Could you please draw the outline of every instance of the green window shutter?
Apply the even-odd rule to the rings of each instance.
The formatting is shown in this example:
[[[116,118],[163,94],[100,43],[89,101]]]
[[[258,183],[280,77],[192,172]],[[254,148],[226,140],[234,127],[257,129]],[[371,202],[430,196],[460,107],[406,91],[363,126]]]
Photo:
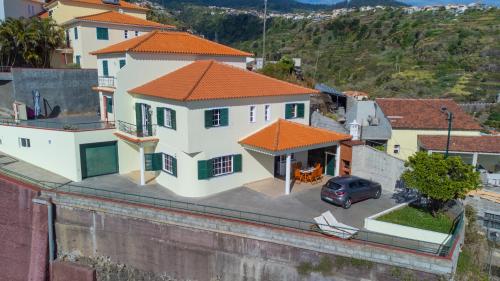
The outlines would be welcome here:
[[[211,160],[199,160],[198,163],[198,179],[200,180],[207,179],[211,177],[212,169]]]
[[[119,65],[120,69],[126,65],[126,61],[123,59],[124,60],[119,60]]]
[[[222,108],[224,109],[220,109],[220,126],[228,126],[228,120],[229,116],[228,115],[228,108]]]
[[[107,112],[109,113],[113,113],[113,99],[111,97],[107,97],[106,101],[107,103]]]
[[[299,103],[301,104],[297,104],[297,117],[299,118],[303,118],[304,116],[304,103]]]
[[[74,34],[75,40],[78,40],[78,31],[77,27],[74,27]]]
[[[176,177],[177,177],[177,159],[174,157],[172,157],[172,175]]]
[[[157,107],[157,124],[160,126],[164,126],[164,112],[166,109],[161,107]]]
[[[293,118],[293,104],[286,104],[285,107],[285,119],[289,119]]]
[[[242,170],[242,155],[240,154],[236,154],[238,155],[233,155],[233,172],[241,172]]]
[[[205,127],[207,128],[212,127],[213,111],[211,110],[205,110]]]
[[[171,119],[172,127],[170,127],[174,130],[176,130],[176,111],[172,109],[170,109],[171,115]]]
[[[109,76],[108,66],[108,62],[107,60],[103,60],[102,62],[103,72],[103,76]]]
[[[145,154],[145,170],[148,171],[158,171],[162,169],[162,153],[152,153],[150,154]]]
[[[142,105],[141,103],[137,103],[135,104],[136,118],[136,128],[137,136],[142,136]]]
[[[81,63],[81,57],[82,56],[78,55],[76,57],[76,63],[79,67]]]
[[[109,29],[105,28],[97,27],[96,30],[97,39],[100,40],[107,40],[109,39],[108,30]]]

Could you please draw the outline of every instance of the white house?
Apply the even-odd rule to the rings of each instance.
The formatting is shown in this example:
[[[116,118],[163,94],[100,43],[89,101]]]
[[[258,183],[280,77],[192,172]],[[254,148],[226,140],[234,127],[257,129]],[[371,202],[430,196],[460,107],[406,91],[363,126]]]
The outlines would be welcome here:
[[[175,26],[165,25],[116,11],[107,11],[101,13],[77,17],[62,24],[66,30],[66,36],[67,46],[72,52],[72,59],[66,61],[71,61],[79,65],[83,68],[97,68],[97,58],[89,53],[129,39],[134,38],[154,30],[160,30],[175,29]]]
[[[6,19],[10,17],[15,18],[22,18],[20,17],[28,18],[37,15],[43,11],[43,7],[44,1],[42,0],[0,0],[0,21],[4,21]]]

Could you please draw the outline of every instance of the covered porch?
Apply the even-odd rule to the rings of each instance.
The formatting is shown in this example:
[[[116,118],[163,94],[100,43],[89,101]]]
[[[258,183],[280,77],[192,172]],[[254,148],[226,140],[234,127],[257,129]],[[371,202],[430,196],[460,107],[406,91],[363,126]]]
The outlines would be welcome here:
[[[338,176],[340,168],[340,142],[352,139],[350,135],[335,132],[312,127],[287,120],[279,119],[279,120],[249,136],[239,142],[246,150],[259,153],[268,157],[272,157],[274,162],[274,177],[266,182],[273,186],[284,185],[284,194],[290,194],[293,185],[296,189],[298,185],[316,186],[323,183],[328,176]],[[259,181],[248,185],[251,188],[259,188]],[[263,185],[260,189],[266,189]]]

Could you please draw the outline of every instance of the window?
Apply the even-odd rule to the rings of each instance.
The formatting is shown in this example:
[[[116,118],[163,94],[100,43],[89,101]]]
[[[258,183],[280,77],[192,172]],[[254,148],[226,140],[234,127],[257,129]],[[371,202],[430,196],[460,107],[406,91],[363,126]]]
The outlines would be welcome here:
[[[126,64],[126,60],[122,59],[123,60],[119,60],[119,63],[120,69],[124,67]]]
[[[172,111],[168,109],[165,109],[164,112],[164,125],[167,127],[171,128],[172,126]]]
[[[106,28],[97,27],[96,30],[97,40],[109,40],[108,29]]]
[[[303,103],[296,103],[292,104],[286,104],[285,107],[285,117],[286,119],[303,118],[304,116],[304,107],[305,107]]]
[[[400,145],[394,145],[394,154],[399,154],[400,150]]]
[[[76,55],[75,60],[77,61],[75,61],[77,65],[80,65],[81,63],[81,56],[80,55]]]
[[[212,110],[212,125],[213,127],[220,126],[221,116],[221,110],[219,109],[216,109]]]
[[[212,174],[214,176],[218,176],[231,173],[233,172],[233,156],[224,156],[222,157],[213,158],[212,161],[212,165],[213,169]]]
[[[25,147],[27,148],[31,147],[30,143],[30,139],[26,138],[20,138],[19,141],[21,147]]]
[[[107,113],[113,113],[113,98],[111,97],[106,97],[106,109]]]
[[[163,171],[167,172],[167,173],[175,175],[176,173],[176,159],[172,156],[167,154],[163,154]]]
[[[124,38],[127,39],[128,39],[128,30],[124,30]]]
[[[76,41],[78,38],[78,31],[77,27],[74,27],[74,37]]]
[[[135,31],[135,35],[136,37],[139,36],[139,31]]]
[[[250,110],[249,112],[250,114],[249,119],[251,120],[248,120],[252,123],[256,122],[256,106],[250,106]]]
[[[265,121],[270,121],[271,117],[271,106],[269,105],[265,105]]]
[[[102,63],[103,76],[109,76],[108,66],[108,62],[107,60],[103,60]]]
[[[53,12],[51,9],[48,13],[49,17],[51,17],[53,13]]]

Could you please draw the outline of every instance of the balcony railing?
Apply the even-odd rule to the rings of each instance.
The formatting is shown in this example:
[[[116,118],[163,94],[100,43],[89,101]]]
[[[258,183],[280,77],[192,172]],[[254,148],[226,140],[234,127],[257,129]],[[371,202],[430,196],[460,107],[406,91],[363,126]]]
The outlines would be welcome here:
[[[99,76],[98,79],[98,86],[101,87],[108,87],[115,88],[116,86],[116,81],[115,77],[111,76]]]
[[[119,120],[118,123],[118,130],[125,133],[138,137],[148,137],[155,136],[156,134],[156,125],[145,125],[141,126],[138,131],[137,125],[133,124],[123,121]]]
[[[34,120],[24,120],[4,119],[0,119],[0,125],[15,126],[20,127],[33,128],[53,130],[70,131],[74,132],[77,131],[84,131],[104,129],[111,129],[115,127],[114,122],[107,121],[89,122],[73,122],[51,121],[42,119]]]

